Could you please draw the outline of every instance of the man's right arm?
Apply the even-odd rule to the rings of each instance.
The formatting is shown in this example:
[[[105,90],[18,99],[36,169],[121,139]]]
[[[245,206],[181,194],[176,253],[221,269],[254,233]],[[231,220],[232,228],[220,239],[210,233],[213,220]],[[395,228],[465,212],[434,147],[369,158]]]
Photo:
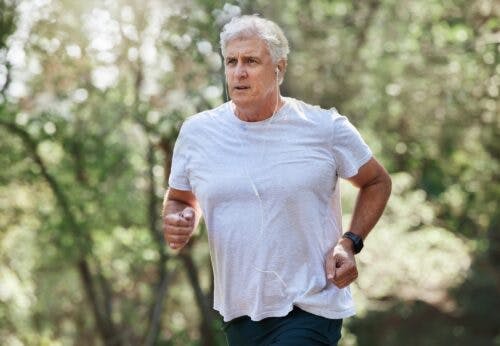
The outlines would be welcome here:
[[[201,215],[201,210],[194,194],[190,191],[185,191],[169,188],[165,195],[163,206],[163,228],[165,240],[170,247],[175,250],[181,249],[186,245],[199,222]]]

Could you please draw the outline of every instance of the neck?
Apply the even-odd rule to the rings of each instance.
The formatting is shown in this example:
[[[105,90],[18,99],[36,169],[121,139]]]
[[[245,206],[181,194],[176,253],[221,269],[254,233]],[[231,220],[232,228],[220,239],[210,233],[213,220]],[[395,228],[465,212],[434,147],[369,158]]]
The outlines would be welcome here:
[[[233,102],[234,106],[234,113],[240,120],[248,122],[253,122],[262,121],[269,118],[273,117],[276,113],[281,107],[284,103],[282,96],[278,94],[273,100],[260,105],[251,104],[249,105],[239,105]]]

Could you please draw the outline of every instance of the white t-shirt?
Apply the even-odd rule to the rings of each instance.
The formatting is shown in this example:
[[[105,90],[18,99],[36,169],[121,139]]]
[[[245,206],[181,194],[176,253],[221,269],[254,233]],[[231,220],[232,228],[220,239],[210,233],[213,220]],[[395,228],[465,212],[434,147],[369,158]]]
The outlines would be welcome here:
[[[371,158],[371,151],[348,120],[333,110],[325,110],[291,98],[284,98],[286,104],[271,118],[257,122],[245,122],[236,117],[229,102],[211,110],[192,116],[184,122],[175,146],[169,185],[175,189],[192,191],[200,204],[208,230],[208,238],[215,283],[214,308],[220,312],[226,321],[245,315],[256,321],[269,317],[285,316],[295,305],[308,312],[328,318],[346,318],[356,313],[349,288],[340,289],[326,280],[325,255],[337,242],[342,232],[339,193],[337,186],[338,176],[348,178],[357,174],[359,168]]]

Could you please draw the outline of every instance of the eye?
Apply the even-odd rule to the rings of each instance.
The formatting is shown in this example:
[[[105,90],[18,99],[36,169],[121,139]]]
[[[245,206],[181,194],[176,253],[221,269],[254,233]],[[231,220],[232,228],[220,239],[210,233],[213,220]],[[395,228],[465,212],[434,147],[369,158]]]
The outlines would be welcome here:
[[[226,65],[234,65],[236,63],[236,59],[232,59],[230,58],[226,60]]]

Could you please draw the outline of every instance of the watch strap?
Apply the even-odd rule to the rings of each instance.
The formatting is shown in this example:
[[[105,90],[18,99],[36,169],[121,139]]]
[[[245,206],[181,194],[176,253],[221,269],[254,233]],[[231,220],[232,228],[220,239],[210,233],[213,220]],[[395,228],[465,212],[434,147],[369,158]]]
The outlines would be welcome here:
[[[344,238],[350,239],[353,243],[353,245],[354,253],[357,254],[361,251],[364,245],[363,242],[362,238],[358,235],[357,235],[350,231],[346,232],[341,236]]]

